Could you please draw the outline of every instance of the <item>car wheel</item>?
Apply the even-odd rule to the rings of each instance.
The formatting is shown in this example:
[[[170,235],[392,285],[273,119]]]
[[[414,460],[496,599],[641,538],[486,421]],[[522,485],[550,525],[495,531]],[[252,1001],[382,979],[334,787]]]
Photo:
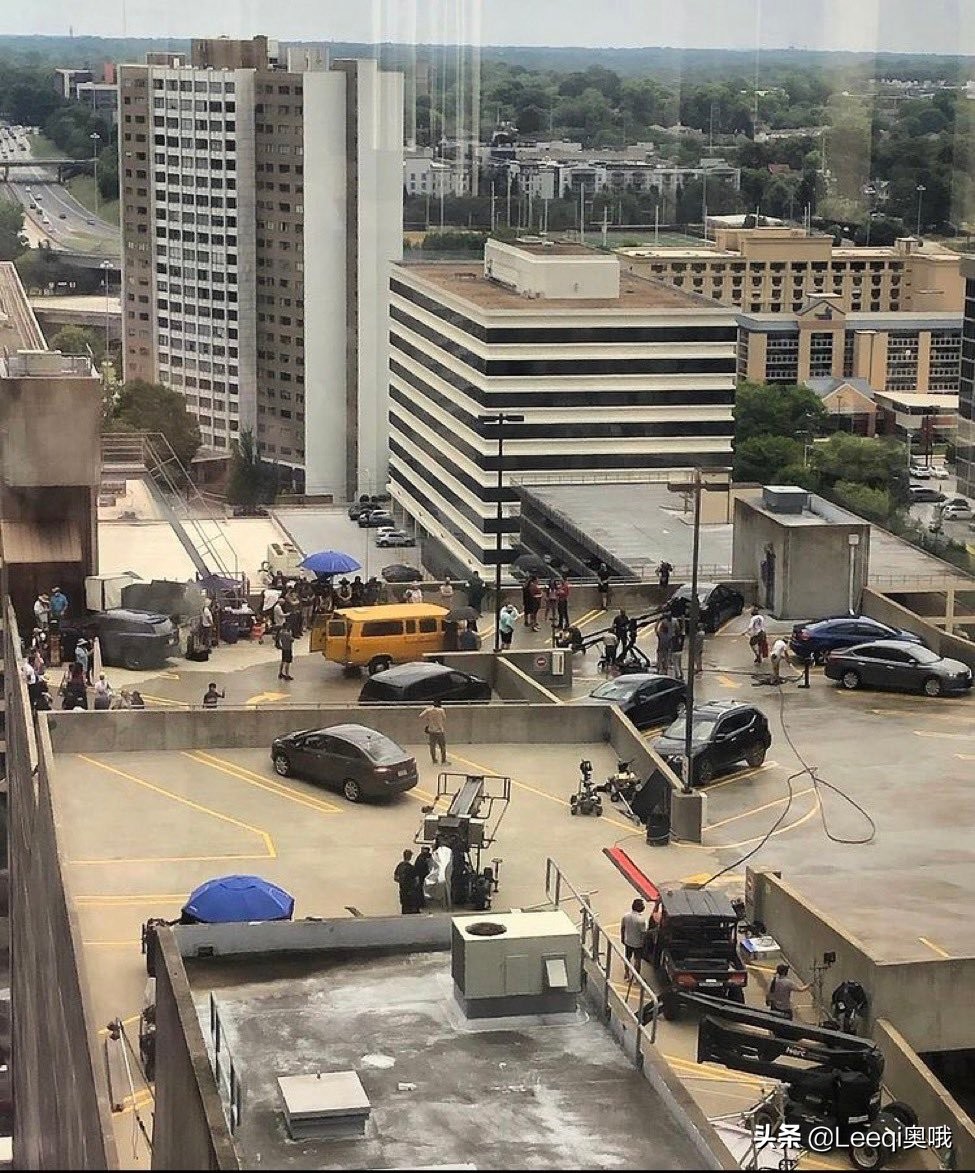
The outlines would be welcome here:
[[[893,1101],[882,1108],[882,1113],[893,1118],[899,1124],[904,1127],[916,1127],[919,1121],[917,1114],[911,1106],[901,1101]]]
[[[932,697],[936,697],[940,695],[942,691],[942,684],[939,678],[930,675],[924,682],[922,688],[925,695]]]
[[[885,1154],[880,1146],[867,1145],[855,1146],[851,1144],[849,1148],[850,1159],[855,1168],[862,1170],[876,1170],[882,1167]]]
[[[745,1005],[745,990],[739,986],[729,986],[726,991],[727,1000],[740,1005]]]
[[[391,667],[392,662],[389,657],[375,657],[370,662],[368,666],[369,675],[374,675]]]
[[[713,780],[715,773],[714,763],[708,755],[704,755],[698,759],[693,772],[695,782],[700,785],[706,785]]]
[[[748,749],[745,754],[745,759],[748,765],[753,768],[761,767],[765,759],[767,751],[765,746],[760,742],[754,742]]]
[[[861,682],[859,674],[853,670],[846,670],[841,677],[841,682],[844,688],[848,690],[854,690],[860,687]]]
[[[362,792],[360,784],[354,778],[346,778],[342,784],[342,792],[344,796],[349,802],[358,803],[362,798]]]
[[[276,753],[273,759],[273,766],[277,774],[283,777],[289,776],[291,772],[291,763],[285,754],[281,753]]]

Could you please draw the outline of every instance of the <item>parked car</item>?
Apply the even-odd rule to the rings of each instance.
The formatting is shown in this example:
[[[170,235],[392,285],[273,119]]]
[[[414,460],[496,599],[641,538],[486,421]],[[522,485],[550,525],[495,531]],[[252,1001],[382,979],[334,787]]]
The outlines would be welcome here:
[[[794,625],[789,648],[801,659],[811,659],[817,663],[823,663],[827,654],[870,641],[885,640],[900,640],[920,644],[924,642],[912,632],[894,628],[864,615],[846,615],[826,618],[808,623]]]
[[[179,632],[169,617],[160,613],[130,609],[119,608],[89,614],[78,626],[66,626],[62,631],[62,657],[73,656],[73,650],[78,638],[84,636],[89,639],[98,636],[103,663],[108,666],[123,667],[130,670],[163,666],[168,657],[177,653],[180,645]]]
[[[413,547],[417,544],[414,537],[403,530],[397,529],[390,530],[381,531],[377,538],[376,543],[377,547]]]
[[[965,504],[949,503],[942,508],[941,517],[943,521],[952,520],[971,521],[975,516],[972,506],[966,502]]]
[[[351,802],[358,802],[365,798],[384,798],[413,788],[419,783],[416,759],[389,737],[362,725],[350,723],[314,730],[302,730],[275,739],[270,750],[274,771],[281,776],[296,775],[338,790]]]
[[[727,621],[742,614],[744,607],[744,596],[737,590],[726,584],[698,583],[698,598],[701,615],[706,631],[713,633]],[[686,583],[677,589],[668,602],[667,608],[672,615],[687,615],[691,597],[691,585]]]
[[[909,467],[909,475],[916,479],[929,479],[932,474],[931,468],[927,466],[912,463]]]
[[[940,480],[948,479],[951,474],[945,465],[932,465],[930,471],[933,477]]]
[[[350,520],[358,520],[362,513],[371,511],[377,507],[369,500],[363,501],[357,500],[350,505],[348,511],[348,516]]]
[[[966,691],[972,687],[972,670],[962,662],[942,657],[924,646],[899,640],[878,640],[831,653],[826,660],[825,676],[840,682],[844,688],[852,690],[864,685],[886,689],[922,692],[929,696]]]
[[[909,485],[909,499],[911,504],[926,503],[943,503],[946,499],[945,494],[935,488],[926,486]]]
[[[771,743],[769,723],[763,712],[754,706],[732,701],[712,701],[694,708],[692,718],[692,784],[700,785],[708,784],[719,770],[744,760],[753,768],[761,766]],[[653,743],[655,751],[679,771],[685,748],[685,719],[679,718]]]
[[[601,684],[589,694],[588,700],[618,705],[624,715],[639,729],[643,729],[674,721],[684,711],[686,696],[686,683],[667,676],[651,673],[635,673],[630,675],[624,675]]]
[[[476,676],[433,662],[414,662],[396,666],[372,675],[364,684],[359,696],[359,704],[428,704],[436,700],[448,703],[490,701],[492,690],[488,682]]]
[[[384,510],[371,510],[373,511],[361,513],[358,518],[358,524],[360,528],[372,528],[395,527],[395,521],[391,514]]]

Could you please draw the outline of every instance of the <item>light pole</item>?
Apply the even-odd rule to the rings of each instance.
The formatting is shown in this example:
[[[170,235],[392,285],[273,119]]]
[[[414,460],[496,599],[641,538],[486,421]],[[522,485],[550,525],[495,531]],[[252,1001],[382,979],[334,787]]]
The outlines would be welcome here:
[[[97,132],[92,132],[89,137],[92,143],[92,152],[95,208],[95,215],[99,216],[99,196],[97,171],[98,157],[98,147],[101,137]]]
[[[108,359],[110,347],[110,319],[109,282],[109,273],[112,267],[112,263],[107,260],[100,263],[103,274],[105,301],[105,344],[106,360]]]
[[[495,652],[500,653],[501,571],[502,537],[503,507],[502,501],[503,483],[503,457],[504,425],[508,423],[520,423],[524,421],[524,415],[501,412],[500,413],[478,416],[478,423],[497,427],[498,450],[496,520],[496,547],[495,590]]]
[[[920,238],[921,230],[922,204],[924,192],[927,190],[924,184],[918,184],[916,190],[918,197],[917,222],[916,227],[916,235]]]

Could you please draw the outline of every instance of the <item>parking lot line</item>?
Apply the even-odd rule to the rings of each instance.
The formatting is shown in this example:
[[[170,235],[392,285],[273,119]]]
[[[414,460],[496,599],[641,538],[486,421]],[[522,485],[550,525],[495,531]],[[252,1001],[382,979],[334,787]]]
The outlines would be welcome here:
[[[188,709],[191,707],[189,703],[161,697],[146,693],[142,693],[143,699],[150,702],[154,705],[160,705],[184,709]]]
[[[276,781],[265,778],[233,762],[202,751],[182,751],[182,755],[247,783],[324,814],[333,814],[342,813],[342,808],[328,801],[304,794]]]
[[[121,895],[109,894],[77,896],[74,901],[78,906],[89,907],[111,907],[143,904],[148,903],[186,903],[187,895],[183,894],[169,894]]]
[[[519,781],[509,775],[511,779],[512,786],[525,790],[569,809],[570,803],[558,796],[538,789],[528,784]],[[641,830],[632,823],[625,824],[610,817],[601,817],[599,822],[610,825],[634,834],[641,834]],[[453,758],[457,761],[470,766],[481,774],[493,774],[494,770],[481,764],[462,757],[454,753]]]
[[[744,811],[716,822],[708,823],[705,829],[712,830],[738,820],[764,811],[776,806],[781,805],[790,801],[789,795],[773,800],[764,804]],[[801,791],[797,791],[792,796],[793,800],[815,791],[813,787],[809,787]]]
[[[706,785],[706,791],[710,792],[728,784],[750,778],[768,770],[778,767],[779,763],[773,761],[769,762],[767,761],[760,766],[735,772],[720,781]]]
[[[953,733],[935,730],[913,730],[915,735],[923,737],[970,741],[975,739],[975,734]]]
[[[221,858],[277,858],[277,853],[272,839],[269,833],[225,814],[211,809],[181,795],[174,793],[127,772],[83,754],[78,754],[79,759],[90,765],[117,776],[129,782],[170,799],[179,804],[258,836],[263,841],[266,853],[264,857],[250,855],[241,857],[221,855],[190,858],[207,860]],[[139,860],[113,860],[71,861],[66,862],[103,863],[136,862],[167,862],[184,861],[189,857],[177,857],[164,861],[159,859]]]
[[[731,677],[725,674],[719,674],[716,678],[724,687],[732,689],[738,689],[742,687],[741,683],[732,679]]]
[[[949,959],[952,955],[925,937],[919,935],[918,940],[942,958]]]
[[[953,756],[962,760],[975,761],[975,755],[970,755],[957,753]]]

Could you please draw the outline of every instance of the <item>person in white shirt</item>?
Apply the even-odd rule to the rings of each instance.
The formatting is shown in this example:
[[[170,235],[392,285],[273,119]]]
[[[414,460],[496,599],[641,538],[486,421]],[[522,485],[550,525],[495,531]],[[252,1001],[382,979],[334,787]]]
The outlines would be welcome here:
[[[443,605],[450,608],[454,593],[454,589],[450,580],[445,580],[440,589],[440,594],[443,601]]]
[[[200,619],[201,638],[205,648],[210,649],[212,645],[213,621],[213,616],[209,598],[205,598]]]
[[[754,655],[754,663],[759,665],[768,654],[768,648],[765,617],[761,614],[760,609],[756,606],[752,608],[751,617],[745,633]]]
[[[770,656],[773,683],[779,683],[781,679],[780,673],[782,662],[791,667],[791,663],[788,652],[788,647],[784,639],[779,637],[772,646]]]
[[[33,606],[36,627],[46,632],[49,626],[50,614],[50,604],[49,597],[45,594],[39,594],[39,595]]]
[[[644,914],[645,910],[645,903],[640,899],[634,899],[630,911],[624,915],[621,921],[620,938],[624,948],[626,958],[634,967],[638,973],[646,941],[648,922]]]

